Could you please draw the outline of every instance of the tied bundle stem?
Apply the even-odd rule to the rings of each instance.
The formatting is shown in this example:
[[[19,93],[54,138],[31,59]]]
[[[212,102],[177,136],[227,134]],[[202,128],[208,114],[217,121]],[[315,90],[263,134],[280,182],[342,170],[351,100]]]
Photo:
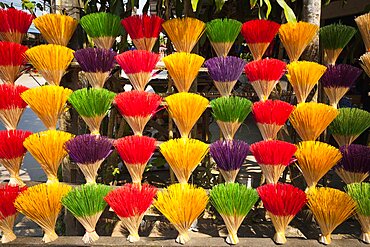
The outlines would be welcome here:
[[[22,75],[22,71],[27,60],[26,60],[24,55],[28,48],[24,46],[17,43],[8,42],[4,42],[0,41],[0,57],[2,58],[0,61],[0,79],[3,83],[10,84],[14,85],[16,80]]]
[[[361,56],[360,59],[361,63],[360,64],[363,69],[368,76],[369,78],[370,76],[370,52],[367,52]]]
[[[365,47],[368,52],[370,51],[370,29],[369,25],[370,21],[370,13],[365,13],[367,14],[364,14],[355,18],[355,21],[358,27],[362,37]]]

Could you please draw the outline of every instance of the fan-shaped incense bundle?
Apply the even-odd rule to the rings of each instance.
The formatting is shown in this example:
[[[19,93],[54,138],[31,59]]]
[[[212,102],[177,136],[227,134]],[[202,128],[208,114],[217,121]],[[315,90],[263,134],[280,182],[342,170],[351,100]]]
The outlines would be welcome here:
[[[27,12],[16,9],[14,7],[6,9],[0,9],[0,40],[5,41],[21,44],[24,36],[27,32],[31,24],[33,19],[33,15],[27,13]]]
[[[145,136],[127,136],[116,140],[115,139],[114,146],[125,164],[134,184],[141,184],[143,174],[146,166],[149,160],[152,156],[155,150],[156,146],[156,140],[153,138]]]
[[[356,203],[357,205],[356,210],[358,221],[360,222],[361,226],[362,233],[360,237],[361,240],[365,243],[369,244],[370,242],[370,184],[368,183],[352,183],[354,184],[349,184],[346,189],[348,194],[349,194]]]
[[[352,144],[348,146],[344,146],[340,147],[341,155],[342,153],[342,158],[335,168],[335,171],[346,184],[357,183],[363,182],[370,174],[370,166],[369,168],[370,160],[370,147],[356,144]]]
[[[248,115],[251,111],[252,102],[245,98],[233,96],[231,97],[222,97],[215,99],[211,101],[212,113],[223,135],[226,140],[231,140],[234,138],[235,134]]]
[[[295,216],[307,202],[307,198],[305,193],[301,190],[289,184],[277,183],[279,184],[268,184],[258,187],[257,191],[270,218],[274,226],[276,232],[273,238],[274,242],[278,244],[285,244],[287,241],[285,235],[285,231],[290,222],[292,221]]]
[[[157,192],[157,188],[153,186],[148,184],[144,184],[140,186],[136,184],[126,184],[110,192],[109,192],[105,199],[109,205],[119,217],[124,227],[129,231],[129,235],[127,239],[130,242],[136,242],[140,240],[140,237],[138,232],[145,213],[151,205],[155,196]]]
[[[30,219],[39,225],[44,231],[44,235],[42,240],[46,243],[52,242],[58,238],[58,236],[55,232],[55,227],[58,216],[62,208],[61,200],[63,196],[67,194],[71,190],[71,186],[65,184],[59,183],[53,183],[51,184],[41,184],[33,186],[22,192],[16,199],[14,204],[16,209]]]
[[[85,244],[91,244],[99,239],[99,235],[96,233],[95,228],[97,223],[107,204],[104,198],[112,189],[108,186],[100,184],[91,184],[89,185],[82,185],[74,188],[70,191],[62,198],[61,202],[76,218],[83,226],[85,228],[86,232],[82,239]]]
[[[234,43],[239,34],[241,29],[242,23],[236,20],[230,19],[224,18],[226,19],[215,19],[211,21],[206,24],[206,32],[212,46],[216,53],[218,57],[226,57]]]
[[[285,169],[292,161],[292,157],[297,150],[296,146],[290,143],[282,141],[276,140],[270,140],[266,141],[262,141],[255,143],[251,145],[250,149],[260,167],[265,177],[268,184],[272,183],[276,184]]]
[[[167,162],[171,168],[174,172],[179,183],[184,184],[188,183],[190,177],[192,173],[195,169],[200,163],[208,152],[209,148],[207,144],[195,139],[181,138],[177,139],[173,139],[165,142],[160,145],[160,151],[165,158]]]
[[[355,108],[339,108],[339,114],[328,127],[329,130],[340,147],[341,146],[346,145],[350,145],[359,136],[370,127],[370,113],[364,110],[359,109]]]
[[[227,184],[219,184],[213,187],[210,193],[210,199],[211,203],[216,209],[224,220],[226,227],[228,231],[228,235],[226,239],[226,242],[233,245],[238,243],[239,241],[237,234],[239,228],[244,219],[257,201],[259,197],[255,189],[248,188],[244,185],[236,183],[229,183]]]
[[[160,58],[159,54],[147,51],[141,50],[135,50],[133,51],[128,51],[118,55],[115,58],[117,62],[121,67],[125,73],[128,77],[135,90],[144,91],[147,84],[151,78],[152,72]]]
[[[58,179],[57,175],[58,169],[62,161],[66,157],[67,153],[64,148],[64,144],[73,137],[71,134],[66,132],[53,130],[45,131],[33,134],[26,138],[23,144],[24,146],[38,162],[46,174],[48,179],[47,183],[57,183]]]
[[[24,140],[33,133],[28,131],[18,130],[11,130],[7,131],[3,130],[0,133],[0,163],[6,168],[10,175],[10,179],[8,184],[11,186],[18,186],[22,187],[26,185],[22,180],[19,175],[20,168],[23,162],[24,156],[27,151],[23,145]]]
[[[234,183],[236,179],[237,175],[247,156],[249,152],[249,145],[245,142],[237,140],[230,140],[232,141],[225,140],[218,140],[210,145],[210,149],[209,151],[212,157],[216,163],[219,170],[226,183]]]
[[[191,93],[177,93],[166,97],[165,100],[168,106],[168,110],[180,133],[181,137],[188,137],[192,128],[200,117],[207,107],[209,103],[207,99],[199,95]]]
[[[264,140],[271,140],[276,139],[279,131],[284,125],[292,111],[293,111],[294,107],[288,103],[278,100],[268,100],[264,101],[260,101],[253,104],[252,111],[256,122],[259,129]]]
[[[370,76],[370,52],[367,52],[361,56],[360,59],[361,63],[360,64],[363,69],[368,76],[369,78]]]
[[[296,131],[303,141],[316,140],[320,135],[338,115],[339,111],[333,107],[320,103],[310,102],[308,103],[302,103],[298,104],[291,114],[289,120]]]
[[[163,19],[156,15],[149,15],[151,16],[145,14],[141,15],[136,15],[130,16],[122,20],[121,23],[132,40],[134,44],[138,50],[142,50],[151,51],[153,48],[161,31],[162,27]]]
[[[303,141],[298,144],[298,149],[295,154],[295,156],[298,162],[297,165],[302,173],[309,188],[315,187],[319,181],[342,157],[341,152],[336,148],[328,144],[322,142],[314,141]]]
[[[189,17],[183,18],[176,18],[169,20],[165,21],[162,26],[169,38],[172,42],[178,52],[185,52],[190,53],[204,32],[206,27],[205,23],[197,19]]]
[[[350,196],[343,192],[336,189],[323,187],[318,189],[314,188],[308,191],[307,195],[308,199],[308,206],[312,212],[314,216],[316,221],[320,227],[322,235],[320,237],[319,242],[325,244],[331,244],[331,234],[335,229],[338,226],[342,223],[354,213],[356,208],[356,203]]]
[[[33,20],[34,25],[40,32],[45,40],[50,44],[54,44],[58,45],[67,46],[78,24],[78,21],[72,17],[60,14],[45,14],[47,15],[42,15]]]
[[[245,73],[249,81],[253,87],[258,96],[261,101],[266,101],[269,97],[272,91],[283,75],[285,73],[286,65],[285,63],[279,60],[275,59],[270,59],[266,58],[268,59],[264,59],[247,63],[245,67]]]
[[[115,62],[115,57],[117,53],[111,50],[102,49],[98,48],[87,48],[78,50],[73,54],[79,64],[81,68],[84,73],[84,75],[92,87],[97,88],[103,88],[106,81],[110,74],[110,72],[114,66]]]
[[[362,72],[361,70],[353,66],[345,64],[341,64],[333,66],[329,66],[324,74],[321,79],[322,84],[325,92],[329,99],[331,105],[336,108],[341,98],[345,95],[361,74]]]
[[[50,45],[41,45],[33,47],[29,49],[25,53],[26,57],[44,78],[49,84],[59,86],[61,80],[71,62],[73,58],[73,50],[70,49],[64,46],[56,45],[48,44]]]
[[[245,60],[236,57],[229,56],[225,57],[217,57],[209,59],[204,63],[207,68],[208,72],[221,96],[230,96],[233,89],[237,81],[240,77],[243,71],[245,64]]]
[[[208,202],[208,198],[207,193],[203,188],[196,188],[195,186],[188,184],[173,184],[162,191],[158,192],[157,197],[154,201],[154,205],[174,226],[179,233],[178,237],[176,239],[176,243],[184,244],[190,240],[190,236],[188,234],[188,230],[192,224],[200,215],[204,211],[206,206]]]
[[[278,32],[281,24],[268,20],[260,19],[258,20],[253,20],[245,22],[242,27],[241,32],[252,54],[254,60],[260,60],[268,47]]]
[[[99,135],[100,127],[102,121],[108,112],[110,108],[116,94],[108,90],[104,89],[98,89],[92,88],[90,89],[84,88],[73,92],[70,96],[68,100],[76,110],[85,122],[89,128],[91,133],[95,135]]]
[[[0,57],[2,58],[0,61],[0,79],[3,83],[14,84],[16,80],[20,77],[23,66],[26,62],[24,55],[28,48],[24,46],[17,43],[7,42],[0,42]]]
[[[298,61],[301,55],[305,49],[308,45],[313,40],[317,33],[320,28],[316,25],[311,23],[305,22],[301,22],[295,23],[290,22],[281,25],[279,31],[279,36],[282,43],[286,51],[291,62]]]
[[[66,104],[67,100],[73,91],[69,89],[59,86],[49,85],[33,88],[26,91],[21,94],[22,99],[26,102],[35,113],[39,117],[46,127],[48,129],[55,130],[57,125],[58,120],[61,115],[66,109]]]
[[[368,52],[370,51],[370,24],[369,26],[370,20],[370,13],[365,13],[367,14],[364,14],[355,18],[355,21],[358,27],[362,37],[365,47]]]
[[[320,36],[320,41],[322,45],[324,52],[324,59],[326,64],[335,65],[337,59],[343,49],[349,42],[356,33],[356,29],[350,26],[339,24],[332,24],[320,28],[319,32]]]
[[[83,28],[87,34],[98,48],[109,49],[111,48],[117,36],[118,36],[123,32],[120,22],[121,21],[119,16],[110,13],[102,12],[93,13],[83,16],[80,21],[80,24]]]
[[[117,95],[114,100],[115,105],[123,116],[127,123],[129,124],[135,135],[142,135],[143,132],[146,125],[150,119],[156,112],[162,100],[160,96],[154,93],[147,92],[134,90],[135,91],[124,92]]]
[[[195,78],[197,77],[199,70],[203,63],[205,59],[197,54],[193,54],[184,52],[180,52],[169,55],[163,58],[163,61],[167,69],[169,74],[173,80],[178,92],[188,92]]]
[[[7,130],[16,129],[22,115],[27,105],[27,103],[22,99],[20,95],[28,89],[27,87],[23,86],[16,86],[9,84],[0,84],[0,120],[4,125]]]
[[[84,175],[87,184],[95,184],[96,182],[97,172],[104,160],[109,156],[113,149],[112,141],[106,137],[86,134],[84,135],[80,135],[66,142],[64,147],[68,153],[71,160],[77,164]]]

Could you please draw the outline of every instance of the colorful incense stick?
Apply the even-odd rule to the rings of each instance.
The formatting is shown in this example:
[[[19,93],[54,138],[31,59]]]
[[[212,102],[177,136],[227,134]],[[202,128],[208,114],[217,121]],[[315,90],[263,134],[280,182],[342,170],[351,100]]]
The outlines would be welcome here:
[[[12,7],[7,9],[0,9],[0,40],[5,41],[21,44],[23,39],[29,28],[32,23],[34,16],[24,11]]]
[[[26,62],[24,55],[28,48],[24,46],[17,43],[7,42],[0,42],[0,55],[2,59],[0,61],[0,80],[4,83],[13,84],[14,86],[16,80],[21,76],[23,67]]]

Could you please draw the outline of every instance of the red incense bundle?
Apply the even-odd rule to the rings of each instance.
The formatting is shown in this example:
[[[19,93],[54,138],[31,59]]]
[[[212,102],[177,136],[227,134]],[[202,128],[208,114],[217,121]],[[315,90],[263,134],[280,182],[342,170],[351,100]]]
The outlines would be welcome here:
[[[17,43],[7,42],[0,42],[0,58],[1,56],[0,65],[0,79],[5,83],[14,84],[16,80],[20,77],[23,66],[26,61],[24,54],[28,47],[24,46]]]
[[[7,9],[0,9],[0,40],[7,41],[17,43],[22,43],[23,37],[27,32],[31,24],[33,19],[32,15],[20,10],[13,8],[9,8]]]

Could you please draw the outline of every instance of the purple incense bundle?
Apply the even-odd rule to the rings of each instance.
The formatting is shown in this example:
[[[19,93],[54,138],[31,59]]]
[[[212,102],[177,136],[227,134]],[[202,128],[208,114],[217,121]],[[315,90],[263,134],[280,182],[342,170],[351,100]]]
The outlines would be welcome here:
[[[346,184],[363,182],[369,175],[370,171],[370,147],[362,145],[354,144],[347,146],[343,146],[339,148],[343,156],[341,161],[336,165],[335,170],[337,173]]]
[[[209,59],[205,62],[205,66],[206,66],[210,75],[214,82],[216,87],[221,95],[222,96],[230,96],[232,90],[243,71],[245,64],[246,64],[244,60],[237,57],[229,56],[225,57],[217,57]]]
[[[103,88],[105,82],[109,76],[110,72],[114,65],[115,61],[115,57],[117,54],[115,51],[98,48],[88,48],[77,50],[74,54],[75,57],[91,86],[95,88]]]
[[[113,151],[112,141],[106,137],[87,134],[77,136],[69,141],[65,143],[65,148],[69,155],[72,161],[76,163],[79,167],[84,175],[87,183],[93,184],[97,182],[95,181],[98,169],[107,156]]]
[[[226,183],[231,183],[235,182],[236,177],[249,152],[249,145],[245,142],[238,140],[228,140],[226,141],[220,140],[215,142],[210,145],[210,153],[216,163],[218,168],[219,168],[220,172],[224,178]]]

